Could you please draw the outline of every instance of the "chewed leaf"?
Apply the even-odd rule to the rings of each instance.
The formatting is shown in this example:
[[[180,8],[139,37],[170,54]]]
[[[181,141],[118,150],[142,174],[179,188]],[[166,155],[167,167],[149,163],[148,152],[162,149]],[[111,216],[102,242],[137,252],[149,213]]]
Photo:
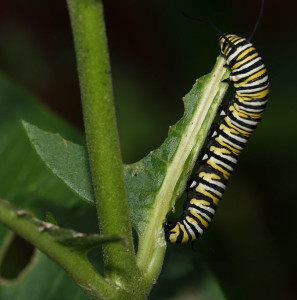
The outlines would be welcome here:
[[[84,200],[89,202],[94,203],[94,197],[90,173],[86,148],[82,146],[73,143],[64,139],[58,134],[49,133],[45,131],[41,130],[37,127],[23,120],[23,125],[29,138],[37,153],[54,174],[55,174],[61,179],[78,195]]]
[[[161,224],[171,206],[173,206],[176,199],[183,191],[187,178],[193,167],[197,156],[204,142],[208,130],[216,114],[217,109],[228,87],[227,83],[221,83],[228,73],[224,67],[225,61],[220,56],[214,70],[209,74],[198,79],[189,93],[184,97],[185,111],[183,117],[174,125],[170,127],[167,138],[161,146],[136,163],[124,166],[124,172],[129,204],[131,222],[141,237],[146,227],[152,233],[156,221]],[[65,140],[59,135],[46,132],[27,122],[23,122],[25,128],[31,142],[39,155],[49,168],[71,188],[75,193],[88,202],[93,203],[94,199],[86,148]],[[146,226],[151,223],[152,229]]]
[[[186,181],[192,169],[199,152],[205,140],[207,132],[215,116],[217,108],[228,86],[221,84],[219,78],[224,78],[226,71],[222,66],[223,60],[220,58],[213,72],[198,79],[189,93],[184,97],[185,111],[183,117],[174,125],[170,127],[167,138],[161,146],[139,162],[126,167],[125,172],[125,177],[127,185],[128,199],[133,199],[132,214],[133,222],[138,224],[138,230],[142,233],[145,229],[147,233],[153,232],[153,228],[160,228],[163,221],[170,207],[174,205],[175,200],[180,196],[184,189]],[[150,222],[151,226],[147,226]]]

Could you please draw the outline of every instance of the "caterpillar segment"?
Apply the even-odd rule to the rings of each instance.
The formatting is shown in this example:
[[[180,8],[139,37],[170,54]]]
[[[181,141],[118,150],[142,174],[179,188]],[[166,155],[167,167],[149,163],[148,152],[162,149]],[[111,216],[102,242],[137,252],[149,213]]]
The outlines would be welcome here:
[[[269,84],[267,71],[262,59],[259,55],[255,48],[249,41],[234,34],[225,34],[221,36],[219,43],[222,55],[226,57],[226,67],[230,68],[231,72],[227,81],[233,83],[235,91],[233,99],[222,104],[218,111],[222,118],[217,124],[213,124],[208,135],[209,141],[206,146],[200,153],[198,160],[199,164],[198,170],[187,183],[187,198],[185,202],[183,214],[175,220],[167,221],[163,224],[166,241],[173,243],[182,243],[191,242],[199,238],[209,225],[226,188],[227,182],[237,163],[239,154],[241,153],[251,134],[256,128],[261,119],[268,100],[269,92]]]

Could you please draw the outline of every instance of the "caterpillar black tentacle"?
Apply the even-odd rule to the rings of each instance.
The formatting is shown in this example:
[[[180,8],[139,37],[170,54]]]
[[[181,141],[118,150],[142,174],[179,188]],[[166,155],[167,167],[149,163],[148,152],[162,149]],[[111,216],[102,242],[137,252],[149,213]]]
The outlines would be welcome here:
[[[208,226],[214,216],[217,207],[225,190],[229,178],[237,162],[239,155],[251,134],[256,128],[262,117],[268,99],[269,91],[269,85],[267,71],[262,59],[252,44],[248,40],[233,34],[223,34],[220,39],[220,43],[221,53],[226,57],[226,64],[231,70],[229,77],[223,81],[228,81],[233,82],[235,90],[235,94],[232,100],[221,106],[220,114],[223,118],[210,130],[210,139],[206,147],[200,152],[198,160],[200,165],[197,171],[187,183],[187,198],[184,205],[184,210],[182,216],[172,221],[167,221],[163,224],[166,240],[173,243],[179,243],[192,242],[201,236]]]

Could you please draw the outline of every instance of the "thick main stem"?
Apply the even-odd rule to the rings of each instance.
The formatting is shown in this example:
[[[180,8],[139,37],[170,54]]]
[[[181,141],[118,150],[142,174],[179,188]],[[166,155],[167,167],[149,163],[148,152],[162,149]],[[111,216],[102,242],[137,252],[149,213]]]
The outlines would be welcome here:
[[[111,73],[101,0],[67,0],[73,32],[76,52],[84,118],[89,157],[100,228],[101,234],[122,234],[128,239],[128,246],[109,244],[105,245],[103,250],[105,269],[105,275],[121,286],[129,283],[132,277],[138,274],[132,238],[132,232],[128,209],[128,205],[123,175],[120,149],[113,100]]]

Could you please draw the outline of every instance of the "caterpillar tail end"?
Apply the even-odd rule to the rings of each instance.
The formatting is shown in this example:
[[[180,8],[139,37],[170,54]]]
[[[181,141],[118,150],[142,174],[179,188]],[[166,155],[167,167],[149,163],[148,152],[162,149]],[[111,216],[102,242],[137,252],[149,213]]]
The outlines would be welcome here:
[[[163,223],[163,226],[165,234],[165,238],[166,242],[176,243],[177,236],[175,236],[179,234],[179,232],[178,227],[177,230],[175,229],[177,226],[177,222],[167,221]]]

